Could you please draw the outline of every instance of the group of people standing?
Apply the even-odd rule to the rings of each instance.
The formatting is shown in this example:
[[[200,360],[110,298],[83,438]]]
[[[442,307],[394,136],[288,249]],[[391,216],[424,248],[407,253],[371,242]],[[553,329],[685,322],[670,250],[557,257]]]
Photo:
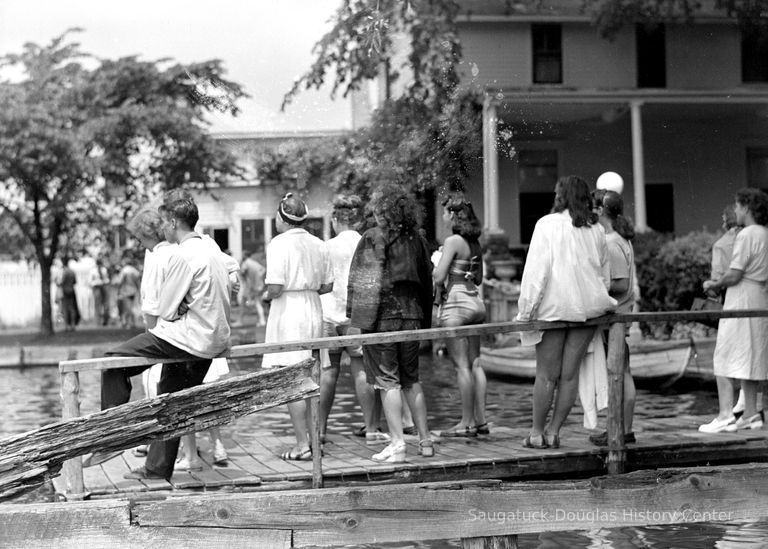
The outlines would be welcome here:
[[[431,327],[434,315],[442,326],[453,327],[485,322],[485,308],[478,289],[483,277],[481,227],[470,203],[460,194],[444,199],[442,217],[451,234],[433,259],[421,228],[421,208],[415,197],[396,184],[375,190],[366,206],[357,195],[340,195],[334,199],[331,220],[336,236],[325,243],[304,229],[309,211],[305,202],[289,192],[277,204],[276,235],[266,247],[266,270],[262,300],[270,303],[264,342],[273,343],[332,336],[416,330]],[[240,266],[210,239],[193,232],[199,216],[190,194],[171,190],[158,208],[144,208],[128,227],[149,251],[140,292],[149,330],[111,351],[110,355],[187,359],[162,368],[157,393],[174,391],[202,383],[212,359],[228,348],[231,295],[238,294]],[[623,200],[615,191],[591,190],[585,179],[570,175],[557,180],[552,212],[536,222],[521,283],[518,321],[584,321],[612,311],[631,312],[637,296],[632,224],[623,216]],[[271,353],[263,357],[262,368],[280,367],[320,354],[320,436],[322,445],[341,367],[342,351],[348,353],[355,390],[366,422],[362,433],[370,445],[387,444],[372,460],[401,463],[406,457],[403,417],[412,416],[421,457],[434,456],[433,432],[429,431],[424,391],[419,380],[419,341],[382,341],[319,353],[301,350]],[[582,326],[521,332],[521,343],[536,346],[537,369],[533,392],[532,428],[522,443],[527,448],[560,447],[560,431],[577,397],[579,371],[587,352],[605,352],[607,338],[604,329]],[[763,425],[756,398],[758,381],[768,378],[768,318],[722,319],[714,358],[722,411],[703,431],[735,430]],[[768,227],[768,195],[748,188],[736,194],[735,216],[743,229],[735,235],[727,269],[703,286],[707,291],[726,289],[725,308],[768,307]],[[486,379],[479,361],[480,336],[449,338],[448,353],[456,369],[462,414],[457,424],[438,433],[440,437],[473,437],[490,433],[485,413]],[[145,467],[130,473],[127,478],[168,478],[172,473],[179,439],[150,444]],[[304,400],[287,405],[297,442],[280,456],[287,461],[312,459],[308,411]],[[102,375],[102,408],[128,402],[132,378],[146,367],[105,370]],[[635,442],[632,426],[635,394],[626,342],[624,442]],[[745,410],[738,420],[733,415],[733,390],[728,378],[741,379]],[[589,437],[595,445],[607,445],[606,432]],[[381,409],[390,433],[378,430]],[[89,461],[97,464],[111,455],[93,455]]]
[[[454,235],[446,240],[443,256],[434,273],[429,249],[421,229],[421,208],[414,196],[404,191],[402,186],[391,185],[374,192],[368,205],[372,226],[359,234],[366,214],[359,196],[339,196],[333,201],[332,223],[336,236],[326,243],[308,233],[303,227],[308,211],[306,203],[288,193],[280,202],[276,224],[279,234],[268,244],[265,299],[271,302],[264,342],[277,342],[340,335],[416,330],[431,327],[434,304],[441,305],[440,319],[447,325],[479,323],[485,319],[484,307],[476,289],[482,278],[479,244],[480,225],[469,204],[458,199],[445,204],[445,219],[452,223]],[[365,421],[364,435],[368,444],[388,444],[372,456],[373,461],[400,462],[406,458],[403,418],[409,411],[419,438],[419,455],[426,457],[434,455],[434,446],[428,426],[424,392],[419,380],[419,341],[383,342],[346,348],[357,395]],[[450,355],[456,364],[464,413],[458,426],[445,432],[459,436],[476,436],[479,429],[488,432],[484,417],[485,379],[478,364],[479,342],[478,338],[458,338]],[[322,353],[320,387],[321,443],[323,440],[340,370],[342,349]],[[288,404],[297,444],[282,454],[285,460],[308,460],[312,457],[306,405],[301,401]],[[262,367],[290,364],[311,356],[311,350],[266,354]],[[389,428],[389,434],[379,432],[379,400]],[[433,287],[445,288],[445,300],[436,302]]]

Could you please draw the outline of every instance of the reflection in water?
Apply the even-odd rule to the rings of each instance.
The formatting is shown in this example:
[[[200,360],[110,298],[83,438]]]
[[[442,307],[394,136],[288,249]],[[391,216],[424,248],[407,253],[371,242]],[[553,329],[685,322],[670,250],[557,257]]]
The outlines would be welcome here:
[[[620,549],[637,547],[695,549],[703,548],[734,549],[768,547],[768,520],[757,523],[704,523],[592,530],[583,532],[554,532],[519,535],[519,547],[527,549],[572,548]],[[0,437],[27,431],[60,419],[59,376],[56,367],[0,369],[0,401],[5,412],[0,417]],[[454,372],[448,360],[422,355],[421,374],[427,400],[430,428],[438,429],[455,424],[460,414],[460,397],[456,388]],[[679,414],[695,414],[710,413],[717,409],[717,399],[714,389],[661,393],[638,391],[636,416],[640,418],[672,417]],[[511,383],[490,379],[488,389],[488,418],[491,424],[521,427],[530,425],[531,409],[531,383]],[[224,431],[233,438],[253,436],[261,433],[281,435],[292,428],[284,406],[238,419]],[[328,427],[329,433],[349,433],[351,429],[362,424],[362,416],[357,406],[348,370],[343,370]],[[85,372],[80,376],[82,414],[92,413],[99,410],[99,372]],[[462,547],[459,539],[423,543],[384,544],[370,547],[439,549]],[[51,500],[51,488],[47,487],[20,498],[17,502]],[[253,361],[232,361],[232,373],[253,371]],[[576,405],[565,427],[582,424],[581,409]],[[133,395],[139,399],[143,394],[137,377]]]

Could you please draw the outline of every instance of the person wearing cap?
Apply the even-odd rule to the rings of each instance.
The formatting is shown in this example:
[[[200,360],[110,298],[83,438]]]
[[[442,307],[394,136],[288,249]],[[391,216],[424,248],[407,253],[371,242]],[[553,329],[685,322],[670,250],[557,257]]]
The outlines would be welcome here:
[[[308,215],[307,204],[291,193],[287,193],[279,203],[275,222],[278,233],[269,243],[266,250],[266,270],[264,299],[271,303],[266,325],[265,344],[323,337],[323,322],[320,295],[333,290],[333,275],[329,264],[327,250],[324,242],[308,232],[303,227]],[[311,460],[312,454],[310,448],[308,410],[304,399],[287,404],[296,437],[296,445],[280,455],[285,460]],[[313,351],[309,350],[270,353],[263,356],[262,368],[270,368],[295,364],[313,356]]]

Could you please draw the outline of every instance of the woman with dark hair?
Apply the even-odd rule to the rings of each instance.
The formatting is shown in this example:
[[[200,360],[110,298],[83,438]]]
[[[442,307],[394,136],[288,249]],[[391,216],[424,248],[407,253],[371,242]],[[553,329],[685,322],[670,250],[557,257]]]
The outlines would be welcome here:
[[[609,295],[617,300],[616,313],[631,313],[635,302],[634,288],[636,278],[634,252],[631,242],[635,235],[634,227],[624,215],[624,208],[622,196],[613,191],[599,189],[592,193],[595,210],[599,217],[599,221],[605,230],[610,274]],[[632,443],[636,441],[632,428],[636,393],[635,385],[629,367],[630,355],[628,346],[625,340],[624,387],[624,443]],[[608,446],[607,432],[589,436],[591,443],[600,446]],[[605,340],[607,353],[607,337]]]
[[[482,323],[486,316],[485,307],[477,289],[483,278],[482,252],[479,240],[482,230],[471,204],[462,196],[453,196],[443,200],[443,221],[449,225],[453,234],[445,239],[442,254],[432,276],[439,294],[444,289],[445,294],[441,302],[438,316],[441,326],[451,327]],[[485,373],[479,362],[480,336],[471,336],[446,339],[448,354],[455,366],[462,405],[462,418],[456,426],[440,432],[441,437],[472,437],[489,432],[485,414],[486,389],[487,385]]]
[[[768,318],[735,318],[719,320],[716,345],[713,360],[719,399],[719,415],[710,422],[699,427],[699,431],[713,433],[743,429],[757,429],[763,427],[763,420],[757,408],[757,393],[759,382],[768,379]],[[768,295],[764,286],[768,280],[768,229],[765,225],[768,221],[768,195],[757,189],[746,188],[736,192],[734,209],[737,223],[745,227],[736,235],[729,268],[719,279],[704,281],[703,291],[717,293],[727,288],[723,310],[735,309],[768,308]],[[743,415],[737,420],[733,413],[733,388],[728,378],[740,379],[745,398]]]
[[[432,266],[426,242],[419,230],[421,208],[414,196],[404,191],[402,185],[388,185],[374,192],[370,203],[377,225],[364,233],[355,251],[350,268],[347,302],[347,312],[351,326],[348,333],[370,333],[430,328],[432,305]],[[428,430],[425,398],[419,380],[419,341],[364,345],[363,361],[369,383],[382,392],[382,402],[392,441],[384,450],[372,456],[373,461],[400,462],[405,461],[406,449],[403,433],[401,387],[410,408],[420,437],[419,452],[424,458],[435,454]]]
[[[264,299],[271,302],[266,328],[265,343],[273,343],[322,337],[323,329],[320,295],[332,291],[333,279],[324,242],[306,231],[303,227],[308,215],[307,205],[291,193],[287,193],[280,201],[275,222],[278,233],[268,244],[266,252],[267,259],[265,283],[266,287]],[[287,404],[296,437],[296,446],[284,452],[281,457],[286,460],[312,460],[309,436],[308,407],[303,399]],[[294,364],[313,356],[313,351],[307,350],[271,353],[263,356],[262,367],[267,368]]]
[[[582,321],[599,316],[615,308],[617,302],[607,294],[610,278],[605,233],[593,211],[589,186],[581,177],[567,176],[559,179],[556,185],[553,212],[538,220],[533,233],[522,278],[517,321]],[[536,374],[533,396],[533,424],[530,434],[524,439],[523,446],[531,448],[560,447],[559,431],[576,399],[579,366],[595,334],[595,327],[575,327],[521,333],[521,340],[524,345],[536,345]],[[557,392],[551,422],[545,425],[557,386]]]

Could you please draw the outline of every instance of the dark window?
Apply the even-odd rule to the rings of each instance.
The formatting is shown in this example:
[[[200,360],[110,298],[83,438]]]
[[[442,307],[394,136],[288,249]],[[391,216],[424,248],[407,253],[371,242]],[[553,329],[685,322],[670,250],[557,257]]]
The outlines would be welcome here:
[[[742,58],[742,82],[768,82],[768,25],[764,24],[748,26],[742,30],[741,50]]]
[[[768,147],[751,147],[747,149],[747,186],[768,191]]]
[[[673,185],[670,183],[659,183],[657,184],[646,184],[645,188],[646,200],[646,214],[648,227],[656,231],[666,233],[674,233],[674,200]],[[651,209],[647,205],[653,205]]]
[[[666,76],[665,31],[664,25],[658,25],[651,27],[643,25],[636,25],[637,80],[639,88],[661,88],[666,87]]]
[[[263,251],[265,246],[264,223],[264,219],[255,219],[247,220],[243,219],[241,223],[242,231],[242,257],[246,257],[249,252]]]
[[[529,244],[536,222],[543,216],[550,212],[554,201],[554,190],[558,175],[558,152],[554,149],[532,149],[530,150],[519,150],[517,158],[517,168],[520,203],[520,221],[521,243]]]
[[[222,251],[229,251],[229,233],[228,229],[213,229],[212,237]]]
[[[550,213],[553,205],[555,195],[553,185],[553,190],[549,192],[520,192],[520,214],[521,236],[521,243],[526,244],[530,242],[536,222],[542,217]]]
[[[560,24],[533,24],[532,29],[533,63],[533,82],[537,84],[557,84],[562,83],[562,28]]]

